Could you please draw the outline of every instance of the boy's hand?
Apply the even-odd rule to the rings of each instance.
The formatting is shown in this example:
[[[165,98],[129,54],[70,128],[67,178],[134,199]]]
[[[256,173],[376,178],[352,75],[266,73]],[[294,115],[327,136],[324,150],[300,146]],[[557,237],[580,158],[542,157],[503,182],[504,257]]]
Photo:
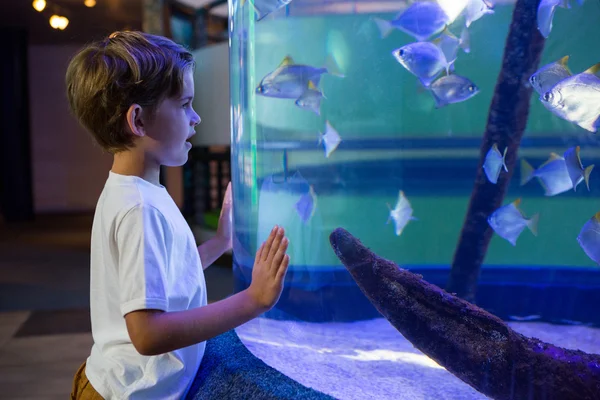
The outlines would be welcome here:
[[[231,182],[229,182],[224,197],[220,214],[216,236],[220,241],[222,241],[225,247],[224,251],[231,249],[232,245],[232,197]]]
[[[256,254],[255,261],[252,273],[252,281],[247,291],[257,306],[262,310],[267,311],[273,307],[278,301],[283,289],[283,282],[289,263],[289,256],[285,254],[288,246],[288,239],[284,237],[284,231],[282,227],[275,226],[271,232],[269,237],[261,246]]]

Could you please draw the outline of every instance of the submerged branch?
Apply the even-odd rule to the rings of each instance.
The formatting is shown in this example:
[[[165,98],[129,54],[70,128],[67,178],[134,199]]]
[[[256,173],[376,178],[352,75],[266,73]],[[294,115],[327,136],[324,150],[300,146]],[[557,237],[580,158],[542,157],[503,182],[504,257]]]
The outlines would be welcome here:
[[[527,123],[532,88],[528,83],[528,78],[537,70],[544,45],[544,39],[537,29],[536,21],[538,0],[517,0],[505,47],[502,66],[497,82],[489,112],[486,130],[482,140],[479,163],[474,186],[452,265],[447,290],[468,301],[474,301],[481,265],[485,257],[493,232],[487,222],[488,215],[501,206],[516,165],[519,146]],[[497,184],[493,184],[488,181],[482,168],[487,152],[495,142],[502,151],[508,147],[505,161],[509,172],[500,174]]]
[[[494,315],[423,280],[421,276],[400,268],[394,263],[378,256],[369,250],[347,231],[339,227],[330,236],[330,241],[335,253],[348,270],[362,291],[381,314],[408,340],[418,349],[454,375],[480,392],[494,399],[527,400],[600,400],[600,355],[588,354],[581,351],[565,349],[517,333]]]

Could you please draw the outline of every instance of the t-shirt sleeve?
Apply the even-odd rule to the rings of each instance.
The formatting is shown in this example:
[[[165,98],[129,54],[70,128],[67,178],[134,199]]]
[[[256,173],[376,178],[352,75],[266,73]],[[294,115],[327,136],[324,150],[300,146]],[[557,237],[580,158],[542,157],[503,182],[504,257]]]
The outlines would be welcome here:
[[[150,309],[167,310],[167,289],[166,284],[169,264],[168,244],[172,237],[169,225],[161,212],[152,206],[144,205],[137,205],[126,213],[116,228],[116,240],[118,248],[118,272],[120,295],[120,307],[123,316],[135,310]]]

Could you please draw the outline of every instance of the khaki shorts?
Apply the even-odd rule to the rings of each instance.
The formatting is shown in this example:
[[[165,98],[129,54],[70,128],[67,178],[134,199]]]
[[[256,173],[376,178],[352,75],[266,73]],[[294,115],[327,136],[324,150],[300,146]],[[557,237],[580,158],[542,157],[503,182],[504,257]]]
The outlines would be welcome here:
[[[85,374],[86,363],[84,362],[79,368],[75,375],[73,383],[72,391],[70,399],[73,400],[104,400],[96,391],[92,386]]]

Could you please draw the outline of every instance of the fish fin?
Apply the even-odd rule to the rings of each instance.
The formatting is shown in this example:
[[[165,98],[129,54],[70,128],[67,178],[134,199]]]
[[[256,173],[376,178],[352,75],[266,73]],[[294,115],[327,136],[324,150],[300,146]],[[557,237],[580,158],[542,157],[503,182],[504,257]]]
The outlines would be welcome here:
[[[592,164],[585,168],[583,175],[584,175],[584,178],[588,191],[590,190],[589,183],[589,178],[592,171],[594,167],[594,164]]]
[[[597,120],[590,120],[579,122],[578,121],[577,125],[586,130],[590,132],[595,133],[600,126],[600,118]]]
[[[519,206],[522,200],[521,198],[518,198],[511,203],[512,204],[518,209]]]
[[[558,5],[560,7],[566,9],[570,9],[571,7],[570,1],[568,0],[561,0]]]
[[[433,97],[435,102],[435,108],[438,109],[443,107],[449,104],[435,94],[435,92],[428,87],[425,88],[428,90],[429,90]]]
[[[391,214],[389,214],[388,217],[386,224],[387,226],[391,220]],[[390,203],[386,203],[387,206],[390,212],[391,212],[392,209]]]
[[[286,66],[295,64],[295,63],[293,59],[290,55],[286,55],[278,67]]]
[[[527,222],[527,225],[530,230],[534,236],[538,236],[539,213],[535,213]]]
[[[599,211],[591,218],[594,219],[595,221],[600,223],[600,211]]]
[[[508,172],[508,169],[506,165],[505,160],[508,148],[508,146],[507,146],[504,151],[502,160],[502,164],[505,171]]]
[[[571,76],[572,74],[572,73],[568,65],[568,62],[570,58],[570,55],[565,55],[565,56],[558,60],[558,63],[562,65],[567,71]]]
[[[461,47],[465,53],[470,53],[470,37],[469,32],[467,27],[463,27],[463,29],[460,36],[459,43],[459,47]]]
[[[457,58],[456,58],[453,60],[448,62],[446,67],[446,71],[447,75],[450,75],[450,71],[454,69],[454,64]]]
[[[247,0],[241,0],[240,2],[240,6],[243,7],[245,5],[246,1]]]
[[[320,133],[319,132],[318,143],[317,145],[320,145],[323,141],[323,139],[324,135]]]
[[[523,186],[533,178],[534,171],[535,171],[533,167],[523,158],[521,160],[521,169],[520,167],[521,176],[520,185]]]
[[[411,215],[410,220],[416,221],[420,220],[416,217],[412,216]]]
[[[380,32],[381,38],[382,39],[386,38],[393,30],[394,29],[392,24],[390,21],[384,20],[380,18],[373,18],[373,20],[377,25],[378,28]]]
[[[318,91],[318,89],[313,82],[309,80],[308,83],[308,89],[316,91]]]
[[[595,64],[583,72],[583,73],[596,75],[596,76],[600,77],[600,62]]]
[[[341,71],[338,64],[332,54],[328,54],[326,58],[325,63],[323,67],[326,71],[329,74],[342,78],[346,77],[345,76]]]

